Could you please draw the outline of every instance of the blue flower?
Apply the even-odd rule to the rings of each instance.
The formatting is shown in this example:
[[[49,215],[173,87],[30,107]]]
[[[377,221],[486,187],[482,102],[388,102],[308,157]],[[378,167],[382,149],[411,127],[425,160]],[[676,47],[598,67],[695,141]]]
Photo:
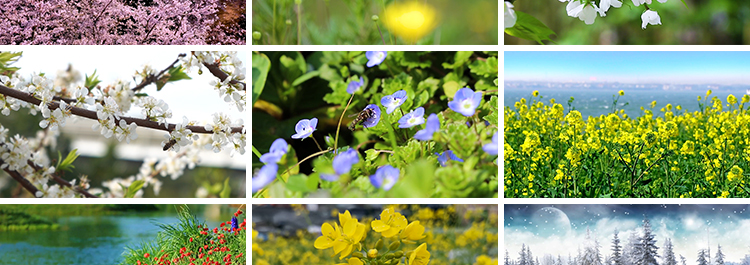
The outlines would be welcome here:
[[[400,171],[399,169],[395,168],[390,165],[386,165],[377,169],[375,175],[371,175],[370,178],[371,184],[377,188],[381,188],[387,191],[391,189],[399,179]]]
[[[316,130],[318,119],[314,118],[309,120],[307,119],[303,119],[298,122],[295,127],[295,129],[297,133],[291,136],[294,139],[303,139],[308,137]]]
[[[497,132],[493,135],[492,140],[493,141],[489,144],[484,145],[483,148],[484,151],[491,155],[497,155],[499,146],[498,137]]]
[[[381,98],[381,104],[385,107],[387,108],[386,111],[389,115],[390,114],[394,111],[400,106],[402,105],[407,98],[406,91],[404,90],[400,90],[398,91],[397,91],[391,95],[387,95]]]
[[[254,193],[271,183],[276,177],[278,169],[278,165],[274,163],[264,165],[252,179],[252,193]]]
[[[423,107],[420,107],[406,114],[401,118],[399,120],[399,128],[410,128],[414,126],[422,124],[425,122],[424,115],[424,111]]]
[[[459,162],[463,162],[465,161],[455,155],[451,150],[447,150],[441,154],[436,153],[434,154],[438,155],[438,160],[443,168],[444,168],[449,160],[454,160]]]
[[[360,87],[364,85],[364,81],[362,77],[360,77],[359,81],[352,81],[348,84],[347,88],[347,92],[350,94],[353,94],[360,89]]]
[[[457,91],[455,95],[453,100],[448,103],[449,108],[454,111],[460,113],[467,117],[473,116],[475,112],[481,101],[482,97],[482,92],[474,92],[471,88],[465,87]]]
[[[436,132],[440,127],[440,122],[436,114],[432,113],[427,119],[425,129],[423,129],[417,132],[414,136],[415,139],[423,141],[428,141],[432,139],[434,132]]]
[[[237,217],[233,216],[231,219],[231,227],[234,229],[238,229],[239,227],[239,226],[238,222]]]
[[[367,59],[368,57],[367,67],[372,67],[380,64],[384,61],[387,56],[387,52],[385,51],[367,51],[366,54]]]
[[[359,157],[357,151],[351,148],[341,153],[334,158],[332,163],[335,173],[336,174],[328,174],[322,173],[321,178],[328,181],[337,181],[340,175],[348,173],[351,169],[353,165],[359,162]]]
[[[264,154],[260,157],[260,161],[266,164],[271,163],[278,163],[285,153],[286,154],[288,151],[288,146],[286,141],[282,138],[277,138],[272,144],[268,153]]]
[[[365,107],[365,109],[372,109],[374,113],[367,119],[363,122],[363,126],[367,128],[373,127],[377,125],[378,124],[381,117],[381,111],[379,107],[375,104],[370,104]]]

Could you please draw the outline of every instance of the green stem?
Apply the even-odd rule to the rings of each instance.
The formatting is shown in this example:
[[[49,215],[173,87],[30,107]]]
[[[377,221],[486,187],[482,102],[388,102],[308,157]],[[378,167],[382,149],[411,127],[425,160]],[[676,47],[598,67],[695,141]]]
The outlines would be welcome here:
[[[287,169],[281,174],[277,175],[277,177],[274,181],[274,182],[280,179],[279,178],[279,177],[285,174],[290,170],[298,166],[305,161],[312,158],[326,153],[332,151],[329,149],[325,149],[327,150],[320,151],[310,155],[306,157],[297,163],[293,166]],[[266,189],[265,187],[257,192],[256,193],[253,197],[254,198],[258,198]]]
[[[302,14],[301,6],[300,4],[297,4],[297,45],[301,45],[301,12]]]
[[[275,28],[276,22],[276,5],[277,1],[275,0],[274,0],[273,4],[272,25],[272,41],[273,41],[277,40],[275,38],[276,26]]]
[[[377,27],[381,37],[381,39],[383,43],[383,45],[386,45],[382,32],[379,26],[379,23],[375,22],[376,26]]]
[[[341,123],[343,119],[343,117],[348,109],[352,100],[354,96],[354,94],[353,93],[345,107],[345,108],[341,114],[336,131],[336,135],[334,143],[334,152],[337,152],[337,147],[339,135],[339,132],[341,127]]]
[[[320,151],[324,151],[323,150],[317,141],[314,137],[314,136],[311,135],[310,139],[311,138],[312,138],[316,144]]]

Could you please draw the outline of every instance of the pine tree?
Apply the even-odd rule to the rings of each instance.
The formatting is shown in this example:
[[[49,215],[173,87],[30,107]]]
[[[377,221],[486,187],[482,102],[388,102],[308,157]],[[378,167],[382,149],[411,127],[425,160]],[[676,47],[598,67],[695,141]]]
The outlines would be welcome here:
[[[698,265],[708,265],[708,263],[706,257],[706,250],[702,249],[698,251],[698,257],[697,261]]]
[[[511,265],[510,260],[509,254],[507,250],[506,249],[505,254],[504,265]]]
[[[640,249],[640,236],[634,230],[630,235],[628,239],[628,243],[623,247],[622,260],[623,265],[639,265],[637,262],[637,257],[639,257]]]
[[[715,257],[715,265],[724,265],[724,259],[725,255],[721,252],[721,245],[718,245],[718,248]]]
[[[522,244],[522,249],[519,253],[520,255],[519,260],[519,264],[517,265],[529,265],[528,262],[526,254],[526,248],[525,244]]]
[[[665,242],[664,248],[663,259],[663,265],[677,265],[677,261],[676,261],[673,249],[673,245],[670,238],[667,238]]]
[[[640,241],[640,250],[638,264],[641,265],[658,265],[656,258],[658,257],[655,236],[652,232],[650,223],[647,217],[644,217],[643,224],[643,235]]]
[[[556,265],[563,265],[561,257],[561,255],[558,255],[557,261]]]
[[[681,263],[681,265],[687,265],[686,262],[686,258],[682,255],[680,255]]]
[[[527,264],[530,265],[535,265],[534,260],[532,253],[529,247],[526,248],[527,254],[526,253],[527,260]],[[536,265],[538,265],[537,263]]]
[[[622,246],[620,246],[620,240],[618,237],[619,230],[618,232],[617,228],[614,232],[614,237],[612,241],[612,246],[611,250],[613,251],[612,254],[612,260],[611,265],[623,265],[621,253],[622,253]]]

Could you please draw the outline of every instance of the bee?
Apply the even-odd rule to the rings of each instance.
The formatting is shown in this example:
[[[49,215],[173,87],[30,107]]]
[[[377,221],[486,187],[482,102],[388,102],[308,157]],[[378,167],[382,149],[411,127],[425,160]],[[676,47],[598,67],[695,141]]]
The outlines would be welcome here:
[[[164,145],[163,150],[164,151],[166,151],[173,147],[177,142],[175,139],[170,139],[170,141],[166,144]]]
[[[356,115],[356,118],[352,121],[348,127],[349,129],[353,131],[356,125],[364,122],[368,119],[375,115],[375,113],[373,109],[369,108],[365,108],[360,112],[356,114],[350,115],[352,116]]]

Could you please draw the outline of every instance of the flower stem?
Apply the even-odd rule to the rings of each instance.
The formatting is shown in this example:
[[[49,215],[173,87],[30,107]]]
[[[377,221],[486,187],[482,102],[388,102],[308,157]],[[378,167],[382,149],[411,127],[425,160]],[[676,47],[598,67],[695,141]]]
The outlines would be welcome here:
[[[272,41],[275,41],[276,29],[275,24],[276,26],[276,5],[277,1],[275,0],[273,2],[273,7],[272,24]]]
[[[320,151],[324,151],[323,150],[317,141],[314,137],[314,136],[311,135],[312,140],[313,139]]]
[[[380,1],[383,3],[383,18],[384,20],[387,19],[386,16],[385,7],[386,9],[385,0]],[[391,46],[392,45],[394,45],[394,42],[393,35],[390,35]]]
[[[301,8],[301,4],[297,4],[297,45],[301,45],[301,37],[300,39],[301,31],[301,15],[302,11]]]
[[[379,26],[379,23],[375,22],[376,26],[377,27],[381,37],[381,39],[383,43],[383,45],[386,45],[382,32]]]
[[[336,135],[334,143],[334,153],[337,152],[337,147],[339,135],[339,132],[341,127],[341,123],[346,112],[353,98],[354,94],[353,93],[345,107],[345,108],[341,114],[336,131]]]
[[[308,156],[301,160],[293,166],[287,169],[282,173],[277,176],[281,176],[288,173],[288,171],[298,166],[305,161],[312,158],[326,153],[332,150],[328,149],[327,149],[312,154]],[[267,188],[263,188],[258,191],[257,191],[255,196],[254,197],[254,198],[258,198]],[[280,178],[276,178],[274,181],[278,180]]]

